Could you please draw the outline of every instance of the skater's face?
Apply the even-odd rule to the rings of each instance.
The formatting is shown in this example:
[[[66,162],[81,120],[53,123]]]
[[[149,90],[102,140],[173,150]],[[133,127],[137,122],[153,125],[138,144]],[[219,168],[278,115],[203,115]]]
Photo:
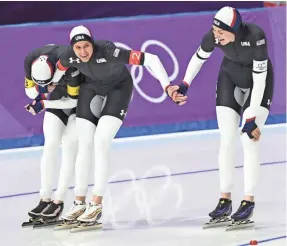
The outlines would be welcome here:
[[[218,39],[219,43],[224,46],[225,45],[226,45],[231,42],[234,42],[235,38],[235,35],[232,33],[221,29],[215,26],[213,26],[213,32],[215,39]]]
[[[83,62],[88,62],[90,59],[92,55],[93,51],[93,46],[90,42],[86,41],[80,41],[76,43],[75,43],[73,47],[73,49],[77,57]]]

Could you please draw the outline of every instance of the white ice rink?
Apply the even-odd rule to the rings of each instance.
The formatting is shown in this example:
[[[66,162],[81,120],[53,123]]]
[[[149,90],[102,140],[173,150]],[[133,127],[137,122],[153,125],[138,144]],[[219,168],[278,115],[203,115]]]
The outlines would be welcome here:
[[[192,133],[170,134],[159,136],[115,140],[113,144],[112,163],[110,170],[110,182],[104,203],[104,227],[111,230],[83,232],[72,234],[68,231],[54,231],[53,227],[41,229],[21,228],[22,222],[28,219],[27,212],[38,203],[40,180],[40,165],[41,148],[34,148],[4,151],[0,152],[0,212],[1,216],[0,233],[0,246],[129,246],[214,246],[249,245],[249,240],[257,240],[260,245],[286,245],[286,125],[278,125],[264,128],[261,146],[261,161],[260,178],[256,195],[256,202],[255,213],[253,218],[256,222],[255,228],[246,230],[225,232],[223,228],[218,228],[203,230],[202,225],[209,220],[207,214],[217,206],[219,195],[219,185],[217,165],[217,156],[219,144],[219,136],[217,131],[211,131]],[[242,150],[238,138],[238,154],[234,158],[234,165],[239,167],[234,169],[233,207],[236,211],[243,196],[243,185]],[[65,212],[69,209],[73,200],[73,190],[69,189],[65,205]],[[89,182],[92,184],[93,171]],[[91,188],[88,195],[90,200],[91,194]]]

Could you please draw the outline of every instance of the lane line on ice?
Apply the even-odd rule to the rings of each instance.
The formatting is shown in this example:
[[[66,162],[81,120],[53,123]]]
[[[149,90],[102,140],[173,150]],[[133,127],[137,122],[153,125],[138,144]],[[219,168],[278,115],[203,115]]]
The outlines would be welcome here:
[[[286,235],[284,236],[276,237],[263,240],[258,240],[257,242],[259,243],[257,244],[262,243],[278,240],[283,239],[287,237]],[[237,246],[249,246],[250,244],[251,243],[248,243],[239,245]]]
[[[142,136],[138,136],[122,138],[117,138],[113,140],[113,144],[123,144],[139,142],[146,141],[150,141],[152,140],[157,141],[167,139],[175,139],[183,137],[202,136],[202,135],[207,136],[205,135],[219,134],[219,130],[217,129],[210,129],[208,130],[202,130],[194,131],[180,132],[161,134]],[[36,147],[31,147],[19,148],[3,150],[0,150],[0,155],[3,154],[7,154],[21,152],[28,152],[39,151],[43,150],[43,146],[38,146]],[[287,128],[287,124],[285,123],[281,123],[279,124],[266,125],[265,124],[264,129],[269,129],[280,128],[284,129]],[[238,128],[238,132],[240,132],[240,128]]]
[[[195,174],[211,172],[214,172],[220,170],[217,168],[213,168],[215,169],[210,169],[194,171],[178,173],[174,173],[169,175],[164,175],[150,176],[142,178],[138,178],[134,179],[137,181],[142,180],[156,179],[159,178],[163,178],[171,176],[178,176]],[[31,192],[15,194],[0,196],[0,199],[4,199],[21,196],[31,195],[39,193],[39,191],[34,191],[36,192]],[[269,162],[260,164],[261,166],[265,166],[274,165],[283,164],[287,163],[286,159],[285,161]],[[129,182],[134,181],[131,179],[128,179],[124,180],[120,180],[110,181],[109,184],[112,184]],[[244,166],[237,166],[235,168],[241,168]],[[93,186],[95,184],[90,184],[89,187]],[[74,187],[69,187],[69,189],[74,189]],[[54,192],[57,189],[53,189]]]

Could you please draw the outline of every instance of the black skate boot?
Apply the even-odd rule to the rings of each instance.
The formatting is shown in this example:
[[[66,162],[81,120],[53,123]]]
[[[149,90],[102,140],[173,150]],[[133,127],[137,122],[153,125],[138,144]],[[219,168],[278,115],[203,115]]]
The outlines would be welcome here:
[[[36,207],[29,212],[28,213],[29,216],[33,218],[39,218],[39,217],[43,211],[44,210],[49,206],[51,202],[48,202],[40,200],[40,201],[37,207]]]
[[[211,218],[209,222],[205,224],[204,223],[203,229],[214,227],[223,226],[230,224],[231,220],[229,217],[231,215],[232,211],[232,201],[228,199],[222,198],[220,198],[217,206],[213,211],[209,213],[209,215]]]
[[[42,200],[40,200],[39,204],[35,208],[28,212],[28,214],[30,217],[29,221],[22,224],[22,227],[30,226],[35,224],[36,223],[42,223],[42,218],[40,216],[43,211],[44,210],[49,206],[51,202],[47,202]]]
[[[58,219],[62,212],[64,208],[64,203],[61,203],[57,204],[52,201],[48,207],[42,211],[42,212],[40,216],[43,220],[44,223],[36,223],[33,228],[44,227],[60,224],[62,222],[58,220]]]
[[[242,200],[240,206],[236,212],[231,216],[232,220],[232,224],[228,226],[227,230],[231,230],[241,228],[245,228],[254,226],[254,221],[248,220],[252,217],[254,208],[256,203],[244,200]]]

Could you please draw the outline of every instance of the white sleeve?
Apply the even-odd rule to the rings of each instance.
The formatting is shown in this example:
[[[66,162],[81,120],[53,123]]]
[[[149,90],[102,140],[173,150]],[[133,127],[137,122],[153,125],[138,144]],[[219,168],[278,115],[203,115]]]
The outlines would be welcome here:
[[[60,70],[58,67],[55,72],[53,77],[52,82],[57,83],[59,82],[63,75],[64,75],[66,71]]]
[[[144,61],[143,65],[146,66],[150,67],[150,68],[160,82],[163,89],[165,92],[166,87],[169,85],[170,85],[169,79],[166,71],[162,63],[158,57],[159,56],[148,53],[145,52],[144,55]]]
[[[266,83],[268,60],[260,61],[255,61],[254,59],[253,64],[253,87],[251,95],[250,108],[250,117],[256,116],[256,110],[260,107],[264,94]]]
[[[27,96],[31,99],[35,99],[39,94],[39,93],[34,85],[33,87],[29,88],[25,88],[25,92]]]
[[[68,109],[73,108],[77,106],[77,99],[67,98],[61,98],[63,99],[55,100],[43,100],[44,106],[46,108],[64,109]]]
[[[183,81],[189,84],[190,85],[200,70],[204,62],[211,56],[212,52],[205,52],[200,46],[199,49],[197,51],[192,57],[188,65]]]

